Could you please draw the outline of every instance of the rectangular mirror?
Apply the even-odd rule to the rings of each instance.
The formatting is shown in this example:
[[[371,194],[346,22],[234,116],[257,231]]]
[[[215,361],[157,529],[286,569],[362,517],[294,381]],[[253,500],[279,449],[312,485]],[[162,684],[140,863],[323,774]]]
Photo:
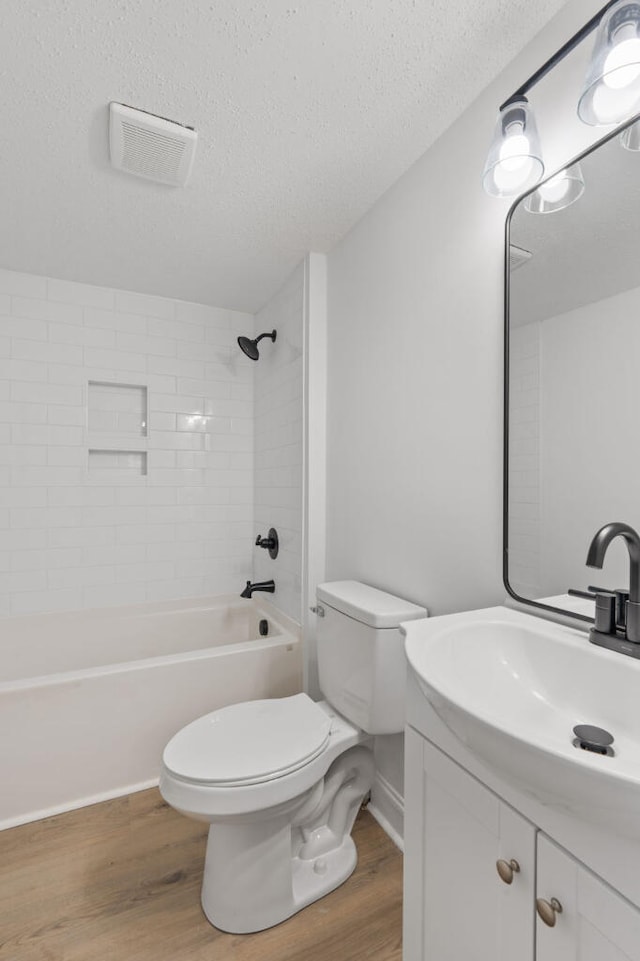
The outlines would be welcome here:
[[[546,198],[533,191],[515,205],[507,222],[505,476],[504,578],[508,591],[518,599],[593,617],[593,602],[566,595],[569,588],[585,591],[592,585],[613,589],[629,585],[628,554],[621,540],[612,544],[601,572],[585,567],[586,549],[599,526],[618,520],[640,529],[640,122],[636,117],[625,129],[607,137],[579,159],[584,192],[567,207],[544,213],[538,212]],[[563,184],[547,182],[546,199],[562,194]]]

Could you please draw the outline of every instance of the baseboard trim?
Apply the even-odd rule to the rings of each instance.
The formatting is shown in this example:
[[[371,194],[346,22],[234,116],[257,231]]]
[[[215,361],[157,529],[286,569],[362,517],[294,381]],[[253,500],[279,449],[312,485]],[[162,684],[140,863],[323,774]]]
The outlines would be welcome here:
[[[404,820],[404,799],[385,777],[376,772],[371,794],[371,801],[367,809],[399,849],[404,852],[403,832]]]
[[[23,815],[11,817],[0,822],[0,831],[10,829],[25,824],[62,814],[88,806],[132,794],[158,785],[160,779],[156,778],[151,779],[93,795],[36,811],[29,812]]]

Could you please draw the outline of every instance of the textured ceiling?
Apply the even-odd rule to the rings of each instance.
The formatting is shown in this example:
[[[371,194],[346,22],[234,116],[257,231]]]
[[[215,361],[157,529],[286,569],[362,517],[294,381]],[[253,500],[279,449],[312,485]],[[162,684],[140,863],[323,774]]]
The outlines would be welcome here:
[[[428,147],[564,3],[558,0],[351,0],[104,0],[8,0],[3,4],[0,46],[3,116],[0,150],[0,266],[26,271],[249,310],[261,307],[307,250],[327,251]],[[114,99],[196,126],[200,138],[192,177],[186,189],[159,186],[112,170],[108,164],[107,103]]]

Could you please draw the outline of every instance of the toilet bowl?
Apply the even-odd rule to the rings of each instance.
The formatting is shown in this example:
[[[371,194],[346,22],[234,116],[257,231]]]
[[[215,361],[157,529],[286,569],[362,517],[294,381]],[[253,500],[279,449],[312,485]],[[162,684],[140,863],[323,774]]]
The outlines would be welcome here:
[[[235,933],[247,933],[275,925],[344,882],[356,866],[357,855],[350,833],[358,810],[373,781],[374,766],[369,737],[337,714],[326,702],[314,703],[305,693],[286,698],[243,703],[218,710],[189,724],[170,741],[164,753],[160,789],[165,800],[183,814],[210,823],[202,892],[202,907],[208,919],[219,929]]]
[[[342,884],[354,870],[358,856],[350,833],[357,813],[374,780],[372,733],[394,733],[402,729],[405,669],[403,646],[398,627],[399,621],[427,615],[425,609],[354,581],[319,586],[316,596],[328,606],[318,626],[318,655],[322,688],[341,706],[340,714],[328,700],[315,702],[303,693],[291,697],[234,704],[197,719],[177,733],[165,747],[159,788],[165,800],[182,814],[210,823],[201,899],[205,915],[214,926],[231,933],[250,933],[275,925]]]

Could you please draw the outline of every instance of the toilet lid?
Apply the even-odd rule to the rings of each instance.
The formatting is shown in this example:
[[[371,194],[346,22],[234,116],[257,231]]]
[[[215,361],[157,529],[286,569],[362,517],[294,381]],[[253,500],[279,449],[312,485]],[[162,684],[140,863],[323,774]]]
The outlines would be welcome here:
[[[308,763],[322,751],[330,737],[331,719],[304,693],[292,697],[240,703],[220,709],[196,720],[177,733],[165,748],[163,759],[165,767],[176,776],[185,780],[224,786],[242,785],[261,782],[283,776]]]

